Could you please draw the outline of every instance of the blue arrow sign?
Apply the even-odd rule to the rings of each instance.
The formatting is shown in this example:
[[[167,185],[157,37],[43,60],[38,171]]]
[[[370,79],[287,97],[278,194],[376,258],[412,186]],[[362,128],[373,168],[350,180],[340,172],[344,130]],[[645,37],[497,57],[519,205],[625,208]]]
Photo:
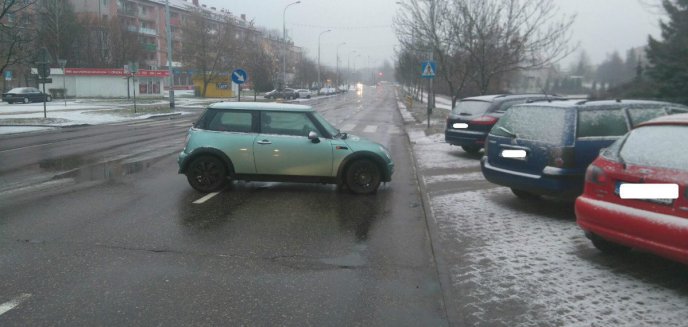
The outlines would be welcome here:
[[[248,78],[248,74],[244,70],[239,68],[234,70],[231,77],[233,82],[237,84],[241,84],[245,83]]]
[[[434,78],[436,74],[436,62],[434,61],[423,61],[421,64],[421,77],[424,78]]]

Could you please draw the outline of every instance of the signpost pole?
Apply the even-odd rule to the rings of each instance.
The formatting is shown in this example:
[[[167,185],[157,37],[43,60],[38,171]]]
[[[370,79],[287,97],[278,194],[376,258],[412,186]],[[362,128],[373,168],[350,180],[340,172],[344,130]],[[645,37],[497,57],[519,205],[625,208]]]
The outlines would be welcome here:
[[[58,59],[58,62],[62,69],[63,79],[63,94],[64,104],[65,108],[67,104],[66,102],[66,98],[67,94],[66,85],[65,67],[66,67],[67,60],[63,59]]]

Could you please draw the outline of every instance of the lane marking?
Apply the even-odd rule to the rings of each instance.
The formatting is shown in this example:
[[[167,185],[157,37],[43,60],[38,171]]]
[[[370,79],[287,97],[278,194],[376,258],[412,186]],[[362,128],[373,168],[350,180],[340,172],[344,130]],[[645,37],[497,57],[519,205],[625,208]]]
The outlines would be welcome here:
[[[1,315],[15,308],[25,301],[32,296],[30,295],[32,294],[24,293],[22,294],[16,298],[8,302],[1,304],[0,305],[0,315]]]
[[[215,196],[221,192],[212,192],[214,193],[210,193],[199,199],[193,202],[195,204],[202,204],[204,203]]]
[[[368,133],[375,133],[377,131],[378,127],[377,125],[369,125],[364,128],[363,132]]]

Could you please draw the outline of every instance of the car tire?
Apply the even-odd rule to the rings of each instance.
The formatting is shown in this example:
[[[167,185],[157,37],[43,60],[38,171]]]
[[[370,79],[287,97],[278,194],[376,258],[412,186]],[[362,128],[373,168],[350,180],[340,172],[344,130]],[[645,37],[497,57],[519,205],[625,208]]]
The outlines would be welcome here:
[[[8,104],[13,104],[13,101],[8,101],[7,100]]]
[[[52,101],[52,97],[50,96],[46,96],[46,102],[51,102]]]
[[[187,179],[190,185],[199,192],[207,193],[221,190],[226,185],[228,173],[224,163],[215,156],[203,155],[194,159],[190,162],[186,172]]]
[[[632,249],[630,247],[608,241],[599,236],[595,234],[590,234],[590,238],[593,244],[597,249],[606,254],[613,255],[618,255],[626,253]]]
[[[30,103],[30,99],[28,97],[24,97],[26,98],[23,98],[23,103],[27,104]]]
[[[476,154],[480,151],[481,147],[480,146],[470,145],[463,145],[461,146],[464,151],[470,154]]]
[[[346,171],[345,176],[346,185],[351,192],[357,194],[371,194],[376,192],[381,182],[381,175],[379,167],[372,161],[367,159],[359,159],[350,164]]]
[[[530,192],[519,189],[513,188],[511,188],[512,193],[518,197],[519,199],[528,200],[532,200],[539,199],[540,197],[541,196]]]
[[[307,95],[306,98],[309,99],[311,98],[311,95]]]

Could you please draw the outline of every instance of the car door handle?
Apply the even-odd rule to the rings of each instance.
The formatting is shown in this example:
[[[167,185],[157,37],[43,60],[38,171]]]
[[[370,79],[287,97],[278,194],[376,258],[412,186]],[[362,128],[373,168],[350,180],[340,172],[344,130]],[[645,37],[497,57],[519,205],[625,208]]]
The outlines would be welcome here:
[[[258,144],[264,145],[269,144],[273,144],[268,140],[260,140],[262,141],[257,141]]]

